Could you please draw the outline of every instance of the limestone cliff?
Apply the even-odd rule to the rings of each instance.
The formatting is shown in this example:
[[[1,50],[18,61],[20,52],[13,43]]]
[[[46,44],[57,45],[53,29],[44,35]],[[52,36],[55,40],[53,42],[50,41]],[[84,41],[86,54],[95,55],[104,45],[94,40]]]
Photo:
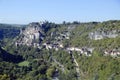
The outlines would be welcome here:
[[[25,45],[30,46],[39,47],[40,44],[44,37],[44,32],[43,27],[42,27],[44,23],[32,22],[34,23],[30,23],[23,31],[22,29],[19,37],[18,36],[16,43],[15,42],[16,46],[21,45]]]

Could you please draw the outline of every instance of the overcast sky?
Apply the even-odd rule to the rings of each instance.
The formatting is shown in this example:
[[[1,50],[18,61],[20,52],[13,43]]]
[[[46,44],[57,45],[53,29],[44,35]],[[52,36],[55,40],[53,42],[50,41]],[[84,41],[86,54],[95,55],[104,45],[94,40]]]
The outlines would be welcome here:
[[[85,22],[94,21],[98,21],[115,20],[120,20],[120,0],[0,0],[0,23],[5,23],[22,24],[27,24],[31,22],[36,22],[47,20],[53,22],[60,23],[64,21],[71,21],[69,22],[76,21]]]

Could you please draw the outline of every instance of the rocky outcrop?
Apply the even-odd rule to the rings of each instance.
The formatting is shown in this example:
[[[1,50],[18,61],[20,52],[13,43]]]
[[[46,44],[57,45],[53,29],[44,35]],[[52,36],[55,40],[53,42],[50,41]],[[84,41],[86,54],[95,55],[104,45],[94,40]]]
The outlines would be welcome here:
[[[101,30],[97,29],[99,30],[89,33],[89,38],[94,40],[98,40],[106,38],[117,38],[115,37],[119,36],[118,31],[116,30],[107,31]]]
[[[39,47],[39,46],[41,42],[44,38],[44,31],[42,26],[44,26],[42,25],[46,23],[42,23],[35,22],[31,23],[23,30],[22,29],[20,35],[15,43],[17,45],[15,46],[24,45],[30,46]]]

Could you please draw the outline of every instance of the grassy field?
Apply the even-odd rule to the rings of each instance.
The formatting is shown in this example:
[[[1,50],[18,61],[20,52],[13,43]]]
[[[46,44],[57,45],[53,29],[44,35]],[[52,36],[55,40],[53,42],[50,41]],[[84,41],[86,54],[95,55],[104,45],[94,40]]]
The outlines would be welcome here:
[[[17,65],[22,66],[28,66],[29,64],[29,62],[28,61],[25,61],[21,62]]]

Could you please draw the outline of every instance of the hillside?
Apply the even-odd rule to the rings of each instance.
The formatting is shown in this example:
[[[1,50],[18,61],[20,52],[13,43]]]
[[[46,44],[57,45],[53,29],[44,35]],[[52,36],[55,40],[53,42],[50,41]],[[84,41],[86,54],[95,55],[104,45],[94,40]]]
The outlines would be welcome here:
[[[5,25],[1,25],[0,30],[1,32],[0,37],[1,37],[0,46],[3,48],[0,48],[1,53],[0,54],[0,58],[2,59],[1,66],[5,63],[5,67],[2,67],[2,70],[0,73],[0,79],[6,75],[7,78],[15,80],[69,80],[119,80],[120,78],[120,21],[118,20],[109,20],[111,21],[99,22],[94,22],[82,23],[75,21],[73,23],[65,22],[61,24],[57,24],[50,22],[47,21],[43,22],[33,22],[29,24],[24,27],[12,27],[8,26],[6,27],[2,27]],[[15,67],[10,71],[11,68],[7,68],[9,63],[11,67]],[[12,59],[18,62],[14,62],[10,60]],[[20,61],[19,57],[24,58]],[[18,71],[17,75],[15,72]],[[7,74],[6,70],[6,68],[8,72]]]
[[[20,31],[21,28],[25,27],[25,25],[21,25],[13,24],[4,24],[0,23],[0,39],[11,38],[11,39],[14,38],[19,35]]]
[[[23,61],[23,60],[22,56],[16,55],[11,54],[7,52],[1,48],[0,49],[0,61],[4,61],[9,62],[18,63],[22,61]]]

